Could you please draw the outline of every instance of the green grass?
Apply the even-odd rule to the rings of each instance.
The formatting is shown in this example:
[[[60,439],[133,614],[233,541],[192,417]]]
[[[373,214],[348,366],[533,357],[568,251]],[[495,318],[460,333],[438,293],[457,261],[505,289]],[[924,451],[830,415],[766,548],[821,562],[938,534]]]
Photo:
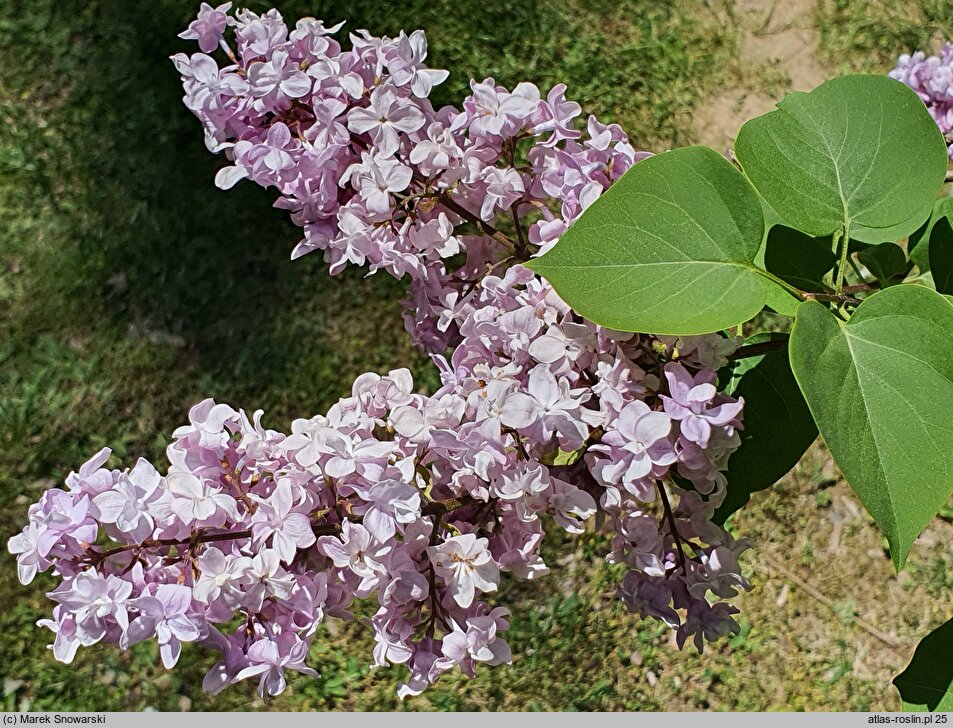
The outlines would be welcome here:
[[[892,2],[888,0],[821,0],[818,7],[817,22],[820,35],[820,55],[834,68],[841,72],[852,71],[879,72],[886,68],[892,67],[898,55],[922,50],[928,53],[938,51],[940,41],[953,39],[953,6],[946,0],[921,0],[917,2]]]
[[[0,299],[0,535],[5,540],[22,526],[27,504],[105,444],[114,449],[117,465],[141,455],[161,460],[166,439],[194,402],[208,395],[251,410],[264,407],[268,426],[284,428],[292,418],[326,410],[361,371],[410,366],[424,389],[437,384],[433,369],[408,345],[396,304],[404,287],[384,276],[328,278],[320,257],[287,260],[300,233],[272,203],[272,193],[245,183],[224,194],[211,183],[222,161],[205,150],[198,124],[180,103],[181,89],[167,56],[190,47],[176,38],[194,9],[180,0],[93,0],[80,4],[46,0],[6,0],[0,9]],[[787,563],[802,558],[824,579],[848,575],[839,603],[895,605],[922,600],[924,608],[905,613],[898,630],[908,643],[940,619],[952,593],[950,552],[942,543],[921,547],[907,583],[891,583],[887,597],[845,570],[880,542],[864,518],[851,520],[843,538],[854,552],[825,556],[826,514],[844,495],[811,495],[824,467],[809,458],[792,480],[758,497],[734,525],[765,550],[748,564],[758,589],[744,599],[742,634],[699,655],[672,650],[667,630],[627,615],[612,595],[618,574],[600,561],[605,545],[593,536],[553,538],[545,553],[555,572],[540,584],[505,583],[498,600],[512,609],[513,666],[480,670],[475,681],[450,674],[424,696],[398,704],[394,691],[404,669],[370,671],[369,631],[358,622],[327,627],[315,642],[311,659],[321,678],[292,678],[288,692],[264,707],[247,683],[210,698],[199,689],[212,655],[187,645],[178,668],[167,674],[149,643],[124,652],[102,646],[82,651],[72,666],[57,664],[46,649],[48,636],[33,625],[49,611],[49,576],[26,588],[17,584],[12,557],[0,554],[0,684],[5,708],[74,710],[283,709],[771,709],[896,707],[884,679],[901,660],[895,656],[854,667],[863,633],[796,592],[779,608],[769,546],[779,546]],[[342,2],[276,2],[289,20],[306,13],[384,34],[423,26],[428,31],[431,64],[453,71],[434,103],[459,102],[470,76],[511,84],[529,79],[544,87],[563,80],[585,109],[624,126],[637,146],[657,149],[693,141],[692,113],[711,91],[757,80],[759,71],[738,62],[738,21],[730,6],[713,3],[589,0],[460,3],[444,0]],[[853,13],[837,14],[837,38],[852,38]],[[882,557],[869,567],[886,581],[890,569]]]

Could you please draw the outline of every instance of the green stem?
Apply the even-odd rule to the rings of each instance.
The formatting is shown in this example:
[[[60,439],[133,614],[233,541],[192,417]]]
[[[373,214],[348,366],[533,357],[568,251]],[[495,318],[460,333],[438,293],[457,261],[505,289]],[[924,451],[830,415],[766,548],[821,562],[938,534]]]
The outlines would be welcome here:
[[[762,268],[756,268],[757,272],[778,285],[798,300],[802,300],[802,292],[798,289],[785,281],[766,270]]]
[[[835,231],[833,247],[836,249],[839,243],[840,247],[840,258],[835,285],[835,291],[840,292],[844,284],[845,270],[848,263],[849,251],[849,224],[845,219],[845,224],[842,230]]]

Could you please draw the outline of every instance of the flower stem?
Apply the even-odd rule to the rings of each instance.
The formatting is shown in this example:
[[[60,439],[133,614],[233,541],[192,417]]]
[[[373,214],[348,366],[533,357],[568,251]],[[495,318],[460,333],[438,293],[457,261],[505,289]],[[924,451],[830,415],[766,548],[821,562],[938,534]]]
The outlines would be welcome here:
[[[678,564],[682,569],[683,573],[687,576],[687,568],[683,545],[678,531],[673,512],[664,484],[660,480],[656,480],[656,486],[661,498],[664,512],[664,516],[668,523],[669,528],[677,549],[677,556]]]

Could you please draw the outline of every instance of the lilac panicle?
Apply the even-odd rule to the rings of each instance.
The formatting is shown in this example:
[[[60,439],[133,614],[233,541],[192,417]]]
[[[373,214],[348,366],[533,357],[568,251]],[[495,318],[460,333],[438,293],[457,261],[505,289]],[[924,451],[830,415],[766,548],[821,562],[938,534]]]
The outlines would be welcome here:
[[[228,159],[214,181],[223,190],[248,181],[270,188],[303,232],[292,258],[320,251],[333,274],[352,264],[410,280],[403,320],[412,339],[432,356],[442,382],[436,393],[422,394],[406,369],[360,375],[347,395],[325,413],[292,421],[288,433],[265,428],[261,416],[206,399],[191,408],[188,423],[174,431],[163,469],[141,460],[130,470],[108,470],[109,450],[102,451],[28,509],[29,524],[8,542],[24,584],[41,572],[55,573],[52,617],[39,623],[54,632],[53,654],[68,663],[80,647],[104,641],[123,646],[155,638],[166,667],[176,664],[183,644],[195,643],[220,654],[202,686],[213,693],[243,679],[256,679],[262,697],[282,692],[288,670],[313,675],[308,648],[325,619],[351,619],[354,600],[371,602],[375,666],[402,665],[409,674],[397,694],[417,695],[447,671],[510,662],[507,610],[490,602],[503,578],[537,579],[550,571],[539,551],[548,528],[578,533],[599,523],[609,541],[607,560],[627,566],[618,594],[631,611],[662,621],[695,646],[739,630],[728,598],[749,587],[737,560],[748,546],[711,521],[725,494],[726,461],[739,442],[743,403],[716,391],[714,374],[740,342],[719,336],[657,337],[605,330],[575,313],[522,263],[546,251],[603,192],[648,153],[635,150],[619,126],[585,118],[560,83],[545,94],[528,81],[508,90],[490,78],[473,82],[460,107],[433,107],[429,94],[448,74],[428,67],[424,32],[390,38],[353,33],[346,49],[333,35],[340,29],[308,17],[290,28],[275,10],[261,14],[205,4],[181,38],[198,42],[198,52],[172,57],[183,83],[185,105],[201,121],[208,149]]]

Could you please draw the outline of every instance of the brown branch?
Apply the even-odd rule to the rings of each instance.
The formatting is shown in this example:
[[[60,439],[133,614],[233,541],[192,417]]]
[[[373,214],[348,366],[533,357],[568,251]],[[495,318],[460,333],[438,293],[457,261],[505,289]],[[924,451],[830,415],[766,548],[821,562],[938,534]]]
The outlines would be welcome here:
[[[458,280],[452,282],[463,283],[464,287],[461,292],[460,297],[461,301],[469,296],[479,285],[485,278],[491,275],[497,270],[516,258],[516,255],[509,255],[504,258],[492,264],[487,265],[485,271],[476,278],[471,280]]]
[[[664,512],[664,516],[668,523],[669,528],[677,549],[677,556],[678,564],[682,569],[684,574],[687,576],[687,568],[683,545],[677,529],[673,511],[666,492],[664,485],[660,480],[656,480],[656,486],[661,498]]]
[[[312,531],[315,536],[334,535],[341,533],[342,527],[340,523],[334,523],[330,524],[324,524],[317,526],[312,525]]]
[[[815,293],[803,292],[801,295],[804,300],[811,300],[831,302],[854,305],[855,306],[859,305],[862,301],[846,293]]]
[[[517,251],[522,261],[527,258],[528,245],[517,210],[520,201],[518,199],[510,208],[519,243],[519,250]],[[506,146],[509,162],[511,168],[516,168],[516,139],[510,138]]]
[[[525,236],[517,210],[520,201],[516,201],[510,208],[519,243],[517,254],[520,260],[525,260],[529,257],[527,255],[529,243]]]
[[[863,283],[845,286],[841,289],[841,293],[850,294],[850,293],[867,292],[881,288],[879,282],[874,282],[872,283]]]
[[[522,437],[516,429],[504,426],[500,429],[504,434],[508,434],[512,436],[516,443],[519,454],[524,460],[528,460],[529,456],[523,442]]]
[[[93,551],[89,549],[87,554],[83,558],[91,563],[100,563],[117,554],[133,550],[140,551],[144,549],[166,546],[173,547],[188,545],[193,548],[199,544],[251,538],[251,530],[243,530],[243,531],[208,534],[197,532],[185,539],[149,539],[137,544],[130,544],[103,551]]]
[[[435,633],[436,623],[440,609],[440,604],[437,597],[436,574],[432,561],[428,560],[428,570],[429,603],[430,611],[429,618],[424,629],[428,637],[433,638]],[[434,547],[437,543],[441,514],[436,514],[433,521],[433,528],[430,536],[429,545]],[[446,623],[441,614],[441,622]]]
[[[425,192],[427,196],[438,201],[457,215],[480,228],[482,232],[508,248],[513,253],[517,253],[517,247],[513,240],[497,229],[460,205],[444,192],[427,192],[429,185],[428,181],[416,173],[413,173],[412,181],[419,185]],[[350,137],[353,144],[364,150],[368,150],[368,144],[356,134],[351,133]]]
[[[449,194],[442,192],[434,192],[429,195],[459,217],[476,226],[485,234],[503,245],[515,256],[518,252],[518,245],[506,235],[462,206],[451,198]],[[420,178],[415,176],[414,180],[420,184],[425,184]]]
[[[754,344],[744,345],[726,357],[732,361],[757,356],[777,350],[782,349],[787,346],[788,341],[788,337],[778,337],[765,342]]]
[[[191,550],[201,544],[251,538],[252,534],[250,529],[238,531],[213,533],[204,533],[200,530],[193,533],[190,537],[182,539],[169,538],[161,539],[147,539],[141,543],[129,544],[102,551],[95,550],[91,545],[81,560],[91,564],[98,564],[120,553],[162,547],[175,547],[188,546]],[[457,500],[431,502],[425,505],[420,512],[424,516],[435,515],[439,516],[459,508],[483,502],[470,498],[464,498]],[[315,536],[339,534],[342,530],[340,522],[311,526]],[[358,523],[362,521],[361,517],[355,516],[348,519]]]

